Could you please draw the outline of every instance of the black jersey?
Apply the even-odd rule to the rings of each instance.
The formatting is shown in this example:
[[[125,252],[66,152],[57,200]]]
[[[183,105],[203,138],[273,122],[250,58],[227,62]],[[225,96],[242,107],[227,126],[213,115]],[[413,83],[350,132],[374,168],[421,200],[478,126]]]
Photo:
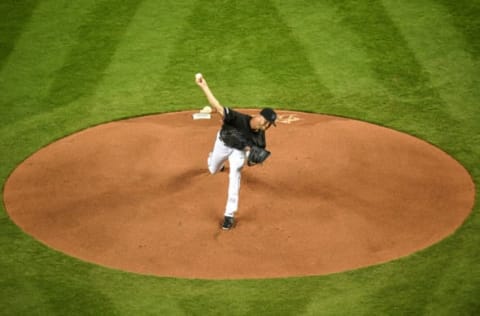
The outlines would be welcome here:
[[[229,108],[224,107],[224,114],[222,130],[236,129],[244,136],[247,141],[247,146],[252,146],[254,145],[263,148],[267,147],[266,146],[265,131],[261,130],[255,131],[250,128],[250,123],[252,116],[238,112]],[[238,149],[243,149],[242,147]]]

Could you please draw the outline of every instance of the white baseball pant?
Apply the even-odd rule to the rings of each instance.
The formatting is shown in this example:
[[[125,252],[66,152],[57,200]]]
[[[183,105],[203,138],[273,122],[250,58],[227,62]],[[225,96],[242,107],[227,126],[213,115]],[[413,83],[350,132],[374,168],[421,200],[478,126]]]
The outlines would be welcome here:
[[[244,150],[240,150],[226,146],[223,141],[219,138],[219,134],[218,132],[213,150],[209,155],[208,160],[208,168],[211,174],[217,173],[222,167],[228,158],[229,164],[229,181],[227,202],[224,215],[233,217],[238,208],[241,176],[241,172],[246,158],[246,154]]]

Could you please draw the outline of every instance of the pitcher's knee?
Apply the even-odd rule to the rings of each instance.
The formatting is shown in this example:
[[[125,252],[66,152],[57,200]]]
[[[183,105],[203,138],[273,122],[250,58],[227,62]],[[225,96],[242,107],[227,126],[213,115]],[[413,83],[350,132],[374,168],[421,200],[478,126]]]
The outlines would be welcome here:
[[[238,166],[236,170],[239,172],[241,172],[244,166],[243,164],[239,166]]]

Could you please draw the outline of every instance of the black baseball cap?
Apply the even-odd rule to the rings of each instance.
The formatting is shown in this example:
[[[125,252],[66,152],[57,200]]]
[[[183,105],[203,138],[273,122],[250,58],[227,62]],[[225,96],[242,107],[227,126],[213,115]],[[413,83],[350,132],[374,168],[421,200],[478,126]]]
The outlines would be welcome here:
[[[277,119],[277,115],[275,111],[273,109],[269,108],[265,108],[261,110],[260,115],[261,115],[269,122],[275,126],[276,126],[275,121]]]

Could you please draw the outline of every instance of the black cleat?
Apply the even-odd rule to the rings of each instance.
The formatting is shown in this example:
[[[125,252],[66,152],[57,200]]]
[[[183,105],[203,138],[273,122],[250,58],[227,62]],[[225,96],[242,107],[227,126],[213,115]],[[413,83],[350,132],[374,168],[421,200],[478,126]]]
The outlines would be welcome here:
[[[234,218],[229,216],[225,216],[224,219],[224,221],[222,227],[223,230],[229,230],[233,228],[234,222]]]

